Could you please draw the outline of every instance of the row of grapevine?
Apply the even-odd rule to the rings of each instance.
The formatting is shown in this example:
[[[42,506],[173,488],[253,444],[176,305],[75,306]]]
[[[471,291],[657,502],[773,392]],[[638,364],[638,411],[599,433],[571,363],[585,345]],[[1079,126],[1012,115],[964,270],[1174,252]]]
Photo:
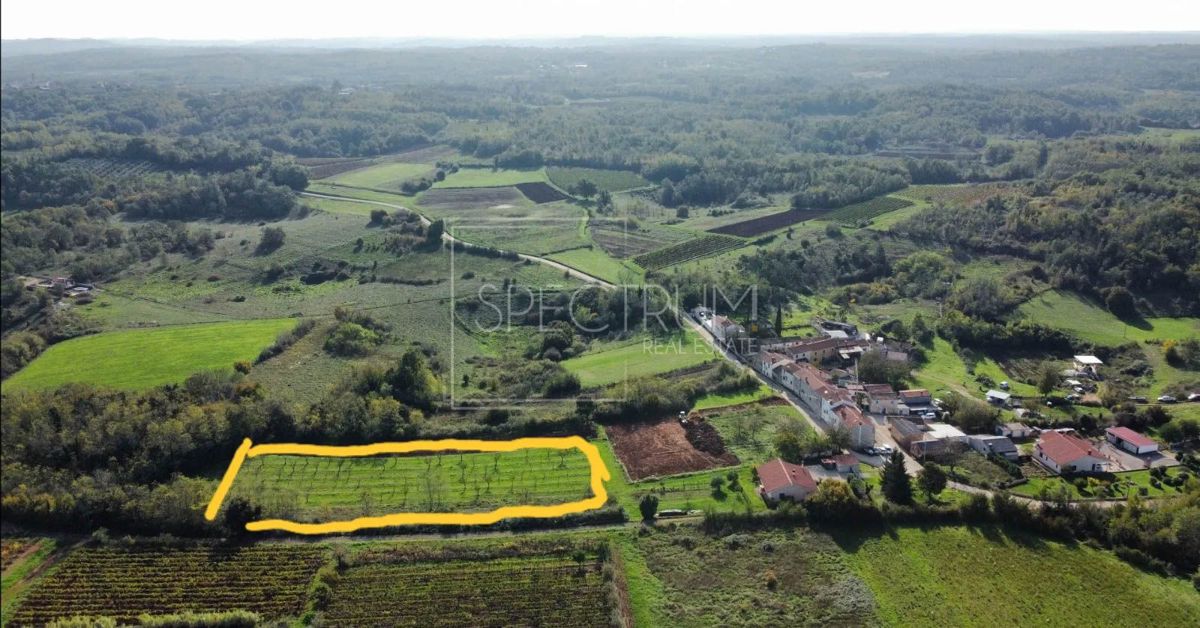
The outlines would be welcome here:
[[[97,158],[72,158],[64,161],[64,164],[82,169],[101,178],[115,179],[140,176],[148,173],[159,172],[165,169],[158,164],[145,160],[136,160]]]
[[[843,207],[826,215],[825,219],[836,223],[854,226],[868,223],[872,219],[883,214],[914,205],[909,200],[892,196],[883,196],[874,198],[863,202]]]
[[[229,546],[197,544],[182,546],[163,545],[86,547],[73,551],[30,591],[14,613],[9,626],[42,626],[58,618],[80,615],[113,617],[119,621],[131,621],[143,614],[161,615],[165,614],[243,610],[259,613],[264,618],[297,617],[305,607],[309,585],[318,568],[328,559],[327,549],[308,545],[280,545]]]
[[[746,243],[742,238],[713,234],[686,241],[635,257],[634,261],[647,270],[654,270],[681,263],[725,252],[742,246]]]

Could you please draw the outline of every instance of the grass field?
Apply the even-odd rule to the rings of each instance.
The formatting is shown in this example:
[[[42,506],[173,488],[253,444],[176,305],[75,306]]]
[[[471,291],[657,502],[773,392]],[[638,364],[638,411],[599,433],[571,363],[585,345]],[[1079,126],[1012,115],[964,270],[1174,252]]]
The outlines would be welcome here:
[[[315,209],[338,214],[346,214],[360,216],[369,216],[372,210],[388,210],[388,208],[372,204],[357,202],[350,200],[344,200],[323,198],[305,197],[303,200],[304,204]]]
[[[730,394],[711,393],[698,399],[693,406],[693,410],[703,410],[745,404],[754,402],[773,397],[777,394],[770,388],[764,384],[759,384],[757,388],[750,391],[730,393]]]
[[[638,626],[878,626],[870,590],[852,573],[831,537],[802,528],[767,532],[733,534],[723,537],[705,535],[694,528],[682,526],[671,530],[661,528],[649,535],[624,535],[617,543],[626,572]]]
[[[618,170],[607,170],[587,168],[552,167],[547,169],[547,174],[551,183],[563,190],[568,190],[581,180],[586,179],[596,184],[599,189],[611,192],[616,192],[649,186],[650,182],[633,172]]]
[[[1189,582],[1181,579],[1168,579],[1142,572],[1106,552],[1083,546],[1067,546],[1056,542],[1007,533],[1000,529],[949,526],[932,528],[899,528],[872,534],[857,530],[834,535],[854,571],[871,587],[883,624],[891,626],[1010,626],[1014,625],[1099,626],[1197,625],[1200,621],[1200,599]]]
[[[240,609],[259,613],[266,620],[297,617],[303,609],[310,582],[320,564],[326,560],[327,550],[321,546],[272,544],[244,547],[197,544],[183,547],[142,545],[131,547],[100,547],[75,549],[44,578],[36,583],[16,609],[10,625],[41,626],[54,619],[78,615],[109,616],[126,625],[143,614],[164,614],[188,612],[214,612]]]
[[[486,187],[509,186],[519,183],[547,181],[545,169],[527,170],[493,170],[489,168],[464,168],[450,174],[442,181],[434,184],[433,188],[474,187]]]
[[[329,183],[358,187],[400,191],[400,186],[404,182],[433,172],[434,166],[427,164],[390,162],[350,171],[322,180],[323,183]]]
[[[728,449],[734,453],[742,463],[755,464],[760,463],[776,456],[774,440],[777,429],[784,425],[794,426],[801,431],[807,431],[811,429],[806,419],[789,403],[744,405],[708,414],[708,422],[716,428],[723,438]]]
[[[611,474],[612,480],[606,483],[606,489],[632,520],[639,516],[638,504],[645,495],[653,495],[659,499],[659,510],[675,509],[688,511],[695,510],[717,512],[752,513],[765,511],[766,507],[762,499],[755,494],[750,465],[741,465],[633,482],[629,481],[620,462],[607,438],[592,441],[600,451],[601,457]],[[737,472],[739,490],[730,489],[728,485],[718,494],[714,492],[711,482],[714,477],[726,478],[729,472]]]
[[[602,574],[602,564],[595,553],[583,550],[583,561],[578,563],[568,545],[556,552],[528,553],[521,547],[458,545],[454,547],[428,546],[427,556],[414,548],[392,556],[385,550],[366,553],[339,574],[324,619],[332,626],[405,626],[420,627],[536,625],[571,627],[606,626],[612,607],[607,598],[608,584]]]
[[[600,247],[572,249],[547,255],[549,259],[555,260],[591,275],[615,284],[633,284],[640,283],[644,277],[644,271],[631,262],[622,262],[611,257]]]
[[[443,512],[488,511],[503,506],[560,504],[590,498],[590,467],[584,454],[575,450],[529,449],[502,453],[450,453],[410,456],[377,456],[362,458],[332,458],[278,455],[249,458],[236,479],[230,495],[246,497],[264,506],[264,516],[315,522],[405,512]]]
[[[1048,291],[1020,305],[1019,311],[1025,318],[1070,332],[1084,340],[1105,345],[1113,345],[1150,340],[1182,339],[1200,337],[1200,318],[1149,318],[1134,324],[1127,324],[1106,310],[1075,295],[1060,291]]]
[[[975,380],[975,375],[986,375],[998,384],[1003,381],[1009,381],[1013,393],[1024,396],[1037,395],[1036,387],[1017,381],[1003,371],[999,364],[990,358],[983,357],[974,367],[974,375],[968,372],[966,364],[954,351],[949,342],[939,337],[935,337],[932,347],[926,349],[926,363],[915,373],[915,382],[918,387],[927,388],[936,395],[939,390],[948,389],[982,399],[985,392]]]
[[[592,349],[581,355],[562,362],[563,367],[577,375],[585,389],[616,383],[631,378],[662,373],[700,364],[717,358],[713,349],[695,332],[688,330],[678,337],[668,340],[652,339],[648,337],[614,343],[595,343]]]
[[[271,344],[279,333],[296,325],[295,319],[254,320],[117,331],[72,339],[52,346],[30,364],[4,382],[4,390],[53,388],[69,382],[81,382],[120,388],[140,389],[171,382],[179,382],[195,372],[203,370],[231,370],[234,362],[254,359],[260,350]]]

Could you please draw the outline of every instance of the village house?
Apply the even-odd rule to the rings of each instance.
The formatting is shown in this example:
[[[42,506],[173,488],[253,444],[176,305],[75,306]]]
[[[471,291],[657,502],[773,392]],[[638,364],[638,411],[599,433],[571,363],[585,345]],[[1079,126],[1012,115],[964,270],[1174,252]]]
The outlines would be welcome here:
[[[1011,394],[1007,392],[995,390],[988,390],[986,394],[986,399],[990,404],[1002,407],[1008,407],[1011,399]]]
[[[976,451],[986,456],[993,455],[1001,456],[1009,460],[1014,462],[1018,460],[1020,455],[1017,447],[1010,439],[1004,436],[996,435],[982,435],[968,435],[968,444]]]
[[[817,489],[817,482],[805,467],[789,463],[777,458],[761,465],[756,469],[759,480],[759,493],[766,500],[770,502],[778,502],[784,499],[788,499],[797,502],[802,501]]]
[[[920,415],[936,411],[936,409],[932,404],[932,395],[927,389],[909,389],[899,391],[900,402],[905,406],[899,414]]]
[[[867,384],[864,388],[868,411],[874,414],[897,415],[908,415],[908,409],[903,403],[898,393],[889,384]]]
[[[1106,471],[1111,462],[1089,442],[1072,433],[1048,431],[1042,433],[1034,448],[1034,459],[1055,473],[1094,473]]]
[[[779,381],[780,373],[780,368],[785,364],[791,361],[787,356],[779,353],[768,351],[761,351],[755,355],[753,365],[756,370],[765,376],[775,381]]]
[[[1094,379],[1098,378],[1098,368],[1104,364],[1100,359],[1093,355],[1075,355],[1073,359],[1073,369],[1077,374],[1087,376]]]
[[[898,417],[893,417],[888,420],[889,430],[897,444],[903,449],[911,451],[911,447],[913,443],[923,438],[924,434],[924,430],[915,423],[906,419]]]
[[[705,322],[705,326],[709,328],[716,340],[724,344],[729,345],[745,335],[745,329],[740,325],[723,315],[715,315]]]
[[[851,475],[861,475],[859,458],[851,453],[844,453],[831,457],[834,464],[834,470],[840,473]]]
[[[865,343],[857,339],[847,338],[821,337],[815,338],[791,339],[764,345],[764,350],[781,353],[794,360],[808,362],[816,364],[835,357],[846,359],[854,353],[861,353]]]
[[[857,406],[850,404],[837,406],[834,411],[837,415],[841,424],[848,432],[850,436],[850,448],[857,450],[864,450],[875,445],[875,424],[863,414]]]
[[[1109,442],[1124,450],[1137,455],[1152,453],[1159,450],[1158,443],[1146,436],[1126,427],[1111,427],[1106,429],[1106,437]]]

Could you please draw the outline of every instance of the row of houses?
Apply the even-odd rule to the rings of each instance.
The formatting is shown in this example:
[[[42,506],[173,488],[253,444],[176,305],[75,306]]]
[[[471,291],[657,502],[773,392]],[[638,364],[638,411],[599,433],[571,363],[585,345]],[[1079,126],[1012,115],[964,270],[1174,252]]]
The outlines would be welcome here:
[[[761,351],[754,360],[754,368],[800,398],[806,405],[816,413],[818,420],[829,426],[841,426],[849,432],[851,448],[862,450],[873,446],[875,442],[875,424],[862,411],[855,402],[854,395],[850,390],[837,386],[829,375],[809,362],[802,362],[780,353],[772,351]]]

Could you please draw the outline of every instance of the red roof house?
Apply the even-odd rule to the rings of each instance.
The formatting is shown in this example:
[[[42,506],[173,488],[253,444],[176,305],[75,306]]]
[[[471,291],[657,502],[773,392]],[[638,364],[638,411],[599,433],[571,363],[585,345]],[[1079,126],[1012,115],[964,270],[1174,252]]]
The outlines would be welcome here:
[[[1071,433],[1049,431],[1043,432],[1035,446],[1034,458],[1051,470],[1057,473],[1092,473],[1105,471],[1111,462],[1089,442]]]
[[[800,502],[817,489],[817,484],[810,472],[802,466],[789,463],[777,458],[761,465],[757,469],[760,484],[759,489],[761,495],[769,501],[775,502],[785,498]]]

